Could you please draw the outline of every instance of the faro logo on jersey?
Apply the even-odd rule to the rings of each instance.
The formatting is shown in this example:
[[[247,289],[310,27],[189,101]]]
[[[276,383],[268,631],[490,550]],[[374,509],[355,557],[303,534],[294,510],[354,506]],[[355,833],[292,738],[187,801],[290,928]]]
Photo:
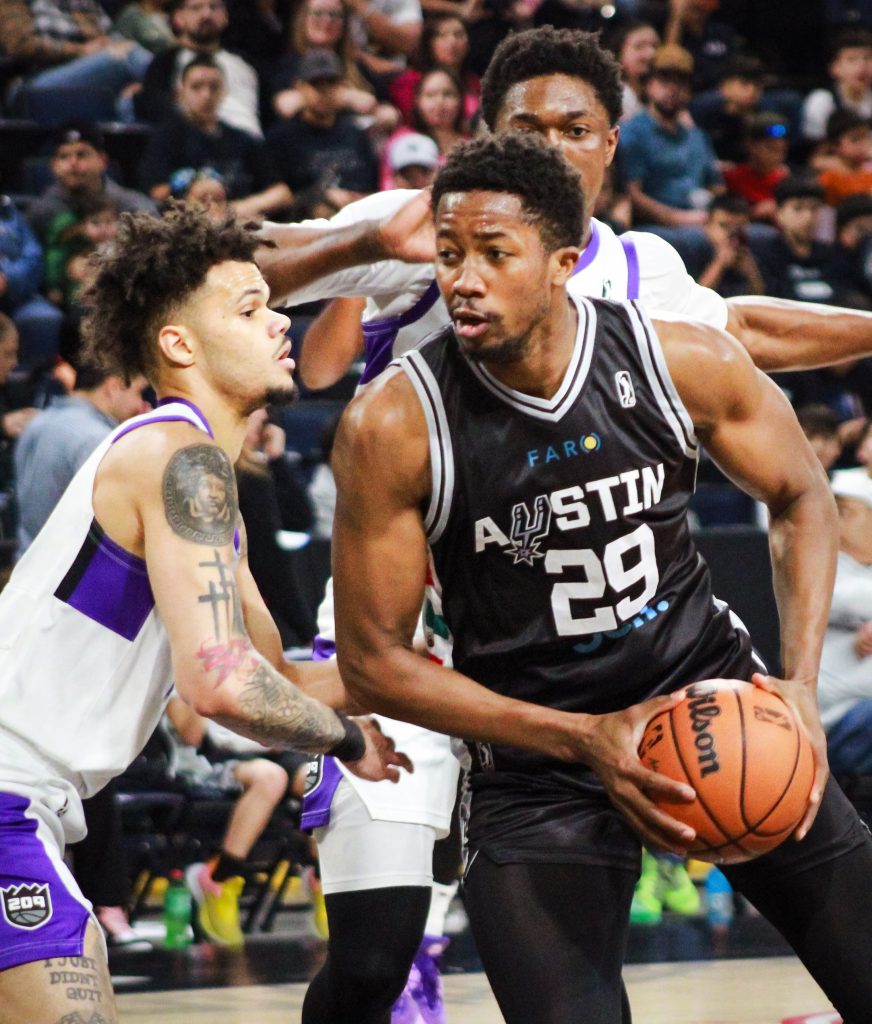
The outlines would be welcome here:
[[[0,902],[5,920],[14,927],[26,930],[36,929],[47,923],[53,914],[48,884],[34,884],[0,888]]]
[[[629,371],[625,370],[620,370],[615,375],[615,380],[620,403],[623,408],[633,408],[636,404],[636,396],[632,380]]]
[[[535,500],[532,515],[526,502],[515,504],[512,510],[512,525],[510,534],[511,548],[508,553],[514,555],[514,565],[524,563],[533,566],[535,558],[545,558],[545,553],[539,550],[539,543],[548,536],[551,522],[551,506],[547,495],[538,495]]]

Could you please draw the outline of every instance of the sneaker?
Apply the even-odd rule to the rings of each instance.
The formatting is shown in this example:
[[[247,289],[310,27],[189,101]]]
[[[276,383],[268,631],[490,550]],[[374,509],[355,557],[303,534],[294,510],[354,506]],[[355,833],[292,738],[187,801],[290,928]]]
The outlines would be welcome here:
[[[411,991],[418,1008],[422,1024],[446,1024],[447,1019],[444,1004],[441,971],[441,957],[450,940],[444,936],[425,936],[414,962],[413,971],[417,969],[417,980],[410,975]]]
[[[631,905],[630,916],[631,923],[643,925],[658,925],[662,919],[663,906],[659,894],[660,882],[658,860],[646,850],[644,850],[640,877],[636,885]]]
[[[151,942],[147,939],[138,935],[131,925],[123,908],[119,906],[95,908],[95,915],[105,935],[107,947],[111,949],[122,949],[128,952],[150,952],[154,948]]]
[[[700,912],[701,902],[698,890],[684,864],[680,861],[665,859],[660,861],[660,873],[662,885],[662,902],[666,909],[683,916],[696,916]]]
[[[200,928],[209,939],[217,944],[238,948],[245,943],[239,920],[239,900],[245,881],[240,875],[216,883],[211,876],[210,864],[191,864],[186,871],[186,881],[197,906],[197,917]]]
[[[419,973],[417,968],[413,963],[405,988],[392,1007],[391,1013],[390,1024],[422,1024],[422,1018],[413,993],[413,986],[419,985]]]

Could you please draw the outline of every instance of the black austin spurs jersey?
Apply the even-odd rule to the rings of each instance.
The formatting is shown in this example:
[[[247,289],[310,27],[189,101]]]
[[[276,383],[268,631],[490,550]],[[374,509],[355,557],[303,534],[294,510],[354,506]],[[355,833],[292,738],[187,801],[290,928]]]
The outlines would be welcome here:
[[[685,511],[694,486],[698,449],[691,421],[670,379],[659,342],[646,315],[634,304],[580,299],[576,348],[560,389],[549,401],[513,391],[463,355],[450,327],[398,360],[421,400],[429,426],[433,492],[425,520],[430,550],[427,617],[434,651],[461,671],[500,694],[569,711],[604,713],[664,693],[732,664],[751,646],[745,631],[734,627],[728,608],[713,599],[709,574],[691,539]],[[526,751],[478,747],[479,768],[523,772],[548,760]]]

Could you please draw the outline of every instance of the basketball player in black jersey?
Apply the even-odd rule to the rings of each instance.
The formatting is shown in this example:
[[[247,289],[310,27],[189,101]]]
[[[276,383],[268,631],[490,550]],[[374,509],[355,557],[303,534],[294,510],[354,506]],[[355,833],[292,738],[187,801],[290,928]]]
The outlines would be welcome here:
[[[872,929],[872,839],[837,787],[828,781],[825,743],[816,708],[816,675],[835,559],[835,519],[827,482],[786,401],[727,334],[698,324],[650,321],[636,305],[570,301],[564,287],[577,258],[583,202],[575,173],[550,149],[530,139],[509,134],[474,141],[455,151],[434,185],[438,281],[454,323],[375,381],[348,407],[333,455],[339,494],[334,542],[338,658],[346,686],[363,705],[470,741],[474,762],[466,894],[478,949],[507,1024],[615,1024],[621,1020],[621,966],[641,841],[681,854],[693,839],[691,831],[655,806],[652,797],[692,801],[692,791],[642,767],[636,749],[646,722],[696,680],[717,676],[745,678],[779,691],[805,724],[815,752],[816,774],[807,812],[793,837],[767,857],[724,869],[731,881],[781,930],[849,1024],[867,1021],[872,995],[866,943]],[[757,674],[748,638],[711,594],[709,574],[693,546],[685,515],[700,441],[730,476],[769,507],[774,570],[784,645],[784,680]],[[453,636],[454,668],[423,667],[411,644],[429,567],[428,621]]]

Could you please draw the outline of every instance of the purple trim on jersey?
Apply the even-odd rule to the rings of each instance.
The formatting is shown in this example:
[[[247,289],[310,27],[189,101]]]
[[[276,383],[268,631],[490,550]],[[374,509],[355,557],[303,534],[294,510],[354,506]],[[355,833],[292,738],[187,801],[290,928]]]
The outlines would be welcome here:
[[[310,789],[303,795],[300,829],[307,830],[323,827],[329,824],[332,801],[339,783],[343,777],[334,757],[324,755],[317,760],[317,773]]]
[[[42,959],[83,956],[85,932],[90,916],[88,909],[69,892],[37,835],[38,819],[25,816],[30,804],[27,797],[0,791],[0,971]]]
[[[193,403],[183,398],[168,396],[158,401],[156,407],[158,408],[170,404],[181,404],[186,406],[192,410],[201,420],[210,438],[214,439],[214,434],[207,419],[200,409]]]
[[[114,443],[134,430],[153,423],[181,421],[191,423],[189,418],[179,414],[171,414],[164,416],[154,416],[130,423],[121,429],[115,436],[112,443]],[[182,404],[194,411],[201,420],[209,437],[214,439],[214,434],[206,418],[194,404],[184,399],[168,397],[160,400],[155,408],[171,404]]]
[[[241,536],[238,527],[234,531],[233,540],[233,544],[235,553],[239,556],[241,549]]]
[[[154,606],[154,600],[144,560],[127,551],[107,536],[95,519],[79,552],[69,570],[55,592],[55,596],[88,617],[129,641],[135,640]]]
[[[624,249],[627,263],[628,278],[627,285],[627,293],[626,298],[629,300],[635,300],[639,298],[640,275],[638,253],[634,242],[622,236],[619,240]]]
[[[600,246],[600,237],[596,221],[591,221],[591,238],[588,244],[582,252],[578,260],[571,276],[573,276],[583,270],[591,264],[597,256]]]
[[[336,646],[334,641],[325,638],[320,635],[316,635],[313,644],[313,661],[322,661],[332,659],[336,654]]]
[[[379,375],[393,359],[393,345],[400,330],[424,316],[435,304],[440,294],[435,278],[413,306],[402,314],[377,320],[365,321],[362,325],[365,343],[365,368],[360,380],[360,384],[365,384]]]

